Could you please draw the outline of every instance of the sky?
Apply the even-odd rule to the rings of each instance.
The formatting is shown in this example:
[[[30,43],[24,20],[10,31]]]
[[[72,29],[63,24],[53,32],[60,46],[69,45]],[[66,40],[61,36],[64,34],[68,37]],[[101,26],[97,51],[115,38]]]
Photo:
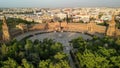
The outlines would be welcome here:
[[[0,7],[8,7],[6,8],[15,7],[33,7],[48,8],[57,8],[60,7],[58,8],[62,7],[60,8],[65,7],[120,7],[120,0],[0,0]]]

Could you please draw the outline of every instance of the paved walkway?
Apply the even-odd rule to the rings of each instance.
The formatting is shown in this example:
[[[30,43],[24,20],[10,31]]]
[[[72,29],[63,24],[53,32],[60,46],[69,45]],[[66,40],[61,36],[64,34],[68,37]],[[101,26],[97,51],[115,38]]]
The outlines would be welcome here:
[[[17,39],[19,41],[26,37],[26,36],[38,34],[36,33],[48,32],[44,30],[40,30],[42,31],[30,31],[28,32],[15,37],[15,39]]]

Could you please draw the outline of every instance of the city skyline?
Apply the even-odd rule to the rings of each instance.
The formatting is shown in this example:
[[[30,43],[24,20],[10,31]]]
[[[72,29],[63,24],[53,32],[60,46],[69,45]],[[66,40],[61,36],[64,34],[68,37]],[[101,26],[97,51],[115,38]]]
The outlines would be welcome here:
[[[66,0],[17,0],[19,1],[13,0],[1,0],[0,3],[1,3],[0,6],[1,7],[5,8],[4,7],[10,8],[13,7],[33,7],[48,8],[57,8],[72,7],[119,7],[120,6],[119,2],[120,4],[120,0],[113,0],[115,1],[111,0],[83,0],[85,1],[81,0],[68,0],[70,1]]]
[[[119,68],[120,66],[120,54],[120,4],[119,6],[120,1],[118,0],[113,1],[111,0],[82,0],[48,0],[17,0],[19,1],[11,0],[2,0],[0,5],[0,68]]]

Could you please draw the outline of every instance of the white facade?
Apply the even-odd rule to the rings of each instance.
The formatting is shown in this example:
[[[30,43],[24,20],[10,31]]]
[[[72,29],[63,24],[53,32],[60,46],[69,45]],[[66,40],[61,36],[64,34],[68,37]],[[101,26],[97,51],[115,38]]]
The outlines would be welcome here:
[[[109,22],[112,18],[112,16],[110,15],[103,15],[101,18],[101,20],[109,20]]]
[[[67,15],[63,13],[57,13],[59,14],[55,15],[61,19],[63,19],[67,17]]]

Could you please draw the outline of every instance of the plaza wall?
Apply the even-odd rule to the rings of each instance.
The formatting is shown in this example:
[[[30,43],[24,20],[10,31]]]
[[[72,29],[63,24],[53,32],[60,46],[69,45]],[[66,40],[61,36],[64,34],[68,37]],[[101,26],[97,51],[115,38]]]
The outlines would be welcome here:
[[[83,32],[87,32],[88,31],[87,24],[75,23],[69,23],[67,26],[68,29],[65,31],[72,31]]]
[[[43,30],[50,31],[54,31],[59,30],[60,27],[62,27],[62,30],[65,31],[79,32],[92,33],[92,34],[96,33],[100,33],[105,34],[106,32],[106,27],[104,26],[97,25],[94,23],[90,23],[86,24],[82,23],[69,23],[63,22],[59,23],[58,22],[54,23],[46,23],[33,25],[28,28],[28,31]],[[23,33],[22,32],[21,30],[12,30],[14,31],[10,31],[11,37],[14,37]],[[0,35],[0,40],[2,36],[3,35]],[[120,35],[120,30],[116,31],[119,32]]]
[[[27,29],[31,31],[34,30],[44,30],[46,26],[46,24],[34,24],[36,25],[32,25],[32,26]]]
[[[106,27],[104,26],[97,25],[94,23],[82,24],[84,23],[68,23],[64,22],[60,23],[56,22],[57,23],[51,23],[43,24],[39,24],[35,25],[28,29],[31,30],[49,30],[53,31],[58,30],[61,26],[63,31],[67,31],[80,32],[86,32],[99,33],[106,33]]]

